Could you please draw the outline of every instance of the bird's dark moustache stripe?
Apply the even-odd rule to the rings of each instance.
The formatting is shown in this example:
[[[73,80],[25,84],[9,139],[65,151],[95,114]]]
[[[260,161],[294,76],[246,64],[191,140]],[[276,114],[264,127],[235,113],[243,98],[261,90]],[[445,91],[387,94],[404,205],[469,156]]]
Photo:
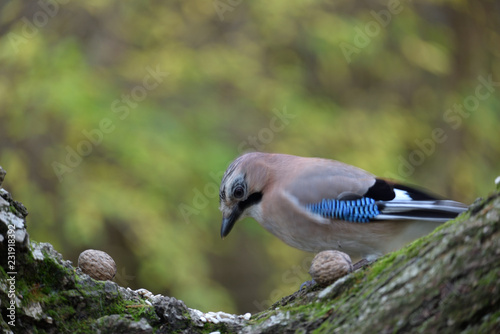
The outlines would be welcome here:
[[[252,194],[244,201],[239,202],[238,205],[239,211],[242,212],[249,207],[253,205],[257,204],[261,201],[263,196],[262,192],[257,192]]]

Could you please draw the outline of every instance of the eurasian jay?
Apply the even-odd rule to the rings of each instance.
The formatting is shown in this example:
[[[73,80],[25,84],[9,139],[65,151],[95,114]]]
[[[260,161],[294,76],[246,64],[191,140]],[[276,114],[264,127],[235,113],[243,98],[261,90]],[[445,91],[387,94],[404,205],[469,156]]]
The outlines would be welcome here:
[[[371,261],[384,254],[400,248],[407,243],[430,232],[440,224],[454,218],[459,214],[467,210],[467,206],[461,203],[449,200],[442,200],[416,189],[378,178],[364,170],[337,161],[318,158],[308,158],[289,155],[253,152],[242,155],[232,162],[223,176],[220,188],[220,209],[223,215],[220,237],[225,238],[239,219],[248,216],[253,217],[267,230],[290,246],[309,252],[318,252],[324,250],[337,250],[347,253],[354,259],[364,259]]]

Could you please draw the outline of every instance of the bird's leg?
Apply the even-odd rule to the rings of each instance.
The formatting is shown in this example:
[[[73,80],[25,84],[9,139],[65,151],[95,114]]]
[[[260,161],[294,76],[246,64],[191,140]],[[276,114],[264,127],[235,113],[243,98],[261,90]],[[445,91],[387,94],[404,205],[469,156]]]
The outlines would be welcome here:
[[[364,259],[362,259],[354,264],[353,267],[353,271],[355,271],[364,267],[372,263],[373,262],[366,259],[362,258]]]
[[[315,280],[313,279],[314,280],[310,280],[303,282],[300,286],[299,291],[305,288],[306,289],[310,288],[316,285],[317,284]]]

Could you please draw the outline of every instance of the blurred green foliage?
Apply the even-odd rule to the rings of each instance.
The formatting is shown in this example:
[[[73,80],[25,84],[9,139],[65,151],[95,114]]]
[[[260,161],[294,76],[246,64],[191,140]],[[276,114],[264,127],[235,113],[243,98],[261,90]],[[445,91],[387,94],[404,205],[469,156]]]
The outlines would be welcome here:
[[[218,182],[229,162],[244,151],[255,150],[332,158],[356,165],[378,175],[420,185],[441,194],[468,203],[492,190],[500,161],[500,32],[499,1],[334,1],[142,1],[138,2],[41,0],[36,2],[0,1],[0,163],[8,172],[4,186],[29,208],[29,231],[34,240],[50,242],[75,264],[79,253],[89,247],[110,253],[118,264],[118,283],[178,297],[194,308],[235,312],[254,311],[291,292],[307,279],[309,254],[292,249],[265,232],[252,220],[243,221],[224,242],[219,239]],[[495,84],[479,86],[490,78]]]

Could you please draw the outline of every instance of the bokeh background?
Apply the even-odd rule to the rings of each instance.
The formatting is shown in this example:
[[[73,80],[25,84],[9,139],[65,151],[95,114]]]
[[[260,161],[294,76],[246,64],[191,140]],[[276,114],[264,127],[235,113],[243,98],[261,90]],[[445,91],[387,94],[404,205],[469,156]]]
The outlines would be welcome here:
[[[52,243],[63,256],[76,264],[79,253],[88,248],[105,250],[117,261],[117,283],[134,288],[141,287],[184,300],[188,306],[206,311],[255,312],[295,290],[306,279],[311,255],[288,247],[264,231],[251,218],[240,222],[225,241],[219,238],[218,189],[220,178],[230,161],[242,153],[253,150],[332,158],[364,168],[378,175],[421,186],[439,194],[468,203],[492,190],[495,177],[500,174],[500,3],[496,1],[283,1],[200,0],[186,1],[93,1],[42,0],[38,1],[0,1],[0,163],[8,172],[4,187],[27,206],[29,232],[33,240]]]

